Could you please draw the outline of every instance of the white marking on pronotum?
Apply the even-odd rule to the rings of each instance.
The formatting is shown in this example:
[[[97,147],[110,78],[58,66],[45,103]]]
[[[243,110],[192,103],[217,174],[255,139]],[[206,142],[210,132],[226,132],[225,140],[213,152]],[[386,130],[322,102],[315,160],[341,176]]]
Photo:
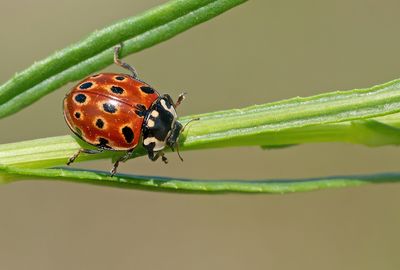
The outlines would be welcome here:
[[[155,145],[153,149],[153,151],[159,151],[165,148],[165,142],[161,141],[160,141],[154,137],[149,137],[145,139],[144,139],[143,143],[145,144],[143,145],[148,145],[153,142],[155,143]]]
[[[155,123],[152,119],[149,119],[147,123],[147,126],[150,127],[154,127]]]
[[[151,113],[151,116],[155,118],[159,116],[159,112],[155,110],[154,109]]]
[[[160,102],[162,106],[166,111],[168,111],[172,114],[174,118],[177,118],[177,114],[173,106],[172,105],[169,109],[167,105],[166,106],[166,101],[163,99],[162,98]]]

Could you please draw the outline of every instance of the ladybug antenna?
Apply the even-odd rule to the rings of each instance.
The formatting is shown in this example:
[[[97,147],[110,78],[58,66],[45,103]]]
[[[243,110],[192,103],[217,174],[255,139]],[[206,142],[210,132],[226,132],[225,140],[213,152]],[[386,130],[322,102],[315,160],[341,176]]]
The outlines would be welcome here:
[[[195,121],[199,121],[201,119],[199,118],[196,118],[189,120],[184,126],[181,130],[180,133],[183,133],[186,128],[191,122]]]
[[[183,163],[183,159],[181,155],[180,154],[179,147],[179,143],[176,143],[176,151],[178,156]]]
[[[191,122],[200,120],[200,118],[195,118],[193,119],[192,119],[185,124],[181,130],[180,133],[181,134]],[[180,156],[179,146],[179,142],[177,141],[175,145],[177,154],[178,154],[178,156],[183,163],[183,159],[181,155]],[[172,149],[173,151],[173,148]]]

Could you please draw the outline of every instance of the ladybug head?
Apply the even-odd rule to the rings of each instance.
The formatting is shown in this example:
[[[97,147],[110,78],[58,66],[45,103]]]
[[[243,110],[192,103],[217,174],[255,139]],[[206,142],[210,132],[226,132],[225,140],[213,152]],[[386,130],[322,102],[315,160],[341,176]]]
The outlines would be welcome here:
[[[178,147],[178,142],[179,136],[182,132],[183,131],[183,127],[182,124],[177,121],[176,121],[174,126],[172,127],[170,136],[169,136],[167,140],[167,144],[170,148],[175,149],[175,147]]]
[[[167,146],[174,150],[175,147],[178,147],[177,143],[182,130],[182,125],[177,120],[177,115],[173,101],[169,95],[160,96],[152,105],[145,116],[142,128],[143,142],[143,146],[147,151],[150,159],[154,159],[154,153],[163,150]]]

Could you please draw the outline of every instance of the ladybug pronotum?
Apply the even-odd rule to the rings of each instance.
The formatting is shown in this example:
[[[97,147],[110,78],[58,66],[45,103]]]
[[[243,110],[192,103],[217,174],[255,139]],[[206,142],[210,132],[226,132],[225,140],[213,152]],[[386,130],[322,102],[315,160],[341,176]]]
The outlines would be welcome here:
[[[142,138],[142,143],[148,154],[149,159],[156,161],[160,156],[166,164],[168,159],[164,156],[163,149],[167,146],[173,150],[178,147],[178,139],[183,129],[182,125],[177,121],[176,109],[184,98],[184,94],[180,95],[175,104],[168,94],[161,95],[153,88],[139,79],[134,68],[119,59],[120,46],[114,47],[114,63],[130,71],[133,75],[108,73],[100,73],[86,78],[77,84],[65,97],[63,104],[64,117],[69,127],[76,136],[88,143],[97,147],[97,150],[81,149],[68,160],[67,165],[69,165],[82,153],[95,154],[106,150],[125,151],[126,153],[115,162],[110,174],[115,175],[119,163],[128,160]]]

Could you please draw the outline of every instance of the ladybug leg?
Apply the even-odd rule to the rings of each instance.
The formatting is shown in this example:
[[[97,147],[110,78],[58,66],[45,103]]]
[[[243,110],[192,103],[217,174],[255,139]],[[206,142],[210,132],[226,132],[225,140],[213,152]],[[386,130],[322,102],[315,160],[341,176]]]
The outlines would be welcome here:
[[[185,92],[181,93],[178,97],[178,98],[176,102],[174,102],[170,95],[166,94],[163,95],[163,97],[167,99],[170,104],[173,104],[174,108],[177,108],[185,98],[185,97],[187,94],[188,93]]]
[[[151,153],[149,150],[148,155],[149,159],[153,161],[157,161],[159,158],[160,157],[161,157],[163,162],[166,164],[168,164],[168,160],[165,156],[164,152],[160,151],[159,151],[156,153],[155,154],[152,150]]]
[[[168,164],[168,159],[166,158],[164,153],[163,152],[159,152],[161,155],[162,161],[166,164]]]
[[[133,78],[135,78],[135,80],[138,76],[137,72],[135,69],[135,68],[124,62],[119,58],[119,53],[122,47],[122,43],[121,45],[115,46],[114,49],[114,63],[128,70],[132,73]]]
[[[73,156],[71,156],[66,164],[69,165],[74,162],[77,157],[82,153],[91,154],[97,154],[103,152],[103,149],[100,149],[100,148],[96,150],[88,149],[84,149],[83,148],[79,149]]]
[[[178,107],[185,98],[185,95],[188,93],[181,93],[178,97],[178,98],[177,102],[174,102],[170,95],[166,94],[163,95],[163,98],[167,99],[168,102],[174,106],[174,108]]]
[[[187,94],[188,93],[185,92],[181,93],[178,97],[178,98],[175,104],[174,105],[175,108],[177,108],[185,98],[185,97]]]
[[[114,176],[117,171],[117,169],[119,165],[120,162],[124,162],[128,160],[132,155],[133,151],[133,149],[132,149],[130,150],[129,150],[114,163],[113,167],[110,172],[112,178],[112,176]]]

